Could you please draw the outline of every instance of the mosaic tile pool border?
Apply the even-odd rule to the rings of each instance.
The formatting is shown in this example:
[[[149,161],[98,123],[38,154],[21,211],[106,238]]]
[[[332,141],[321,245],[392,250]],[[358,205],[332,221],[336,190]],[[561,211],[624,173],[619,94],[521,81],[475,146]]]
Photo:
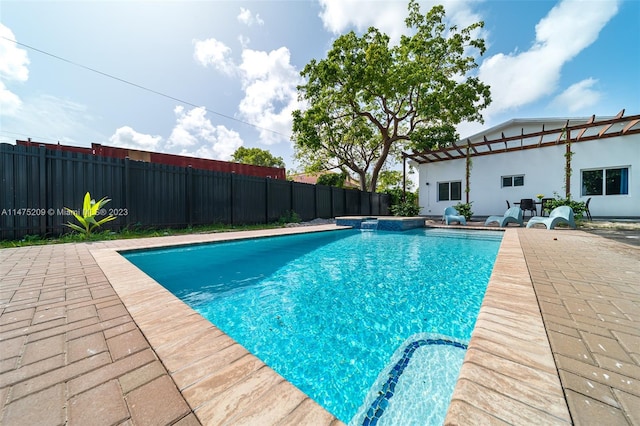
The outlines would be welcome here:
[[[413,342],[409,343],[405,349],[401,358],[394,366],[389,373],[389,377],[387,381],[379,392],[379,396],[373,401],[364,418],[362,424],[364,426],[373,426],[377,424],[389,404],[389,402],[394,395],[396,386],[400,377],[409,363],[416,350],[422,346],[435,345],[447,345],[466,350],[468,345],[445,339],[420,339]]]

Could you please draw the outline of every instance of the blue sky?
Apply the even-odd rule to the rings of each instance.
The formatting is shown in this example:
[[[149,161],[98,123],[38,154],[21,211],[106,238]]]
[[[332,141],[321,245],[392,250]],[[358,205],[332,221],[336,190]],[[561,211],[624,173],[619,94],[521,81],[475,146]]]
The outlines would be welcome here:
[[[407,1],[336,0],[300,1],[58,1],[0,0],[0,143],[29,138],[44,142],[84,146],[94,143],[227,160],[239,146],[263,148],[284,159],[288,170],[299,168],[293,159],[290,111],[300,108],[295,87],[301,82],[299,72],[312,58],[323,59],[336,37],[351,30],[359,32],[373,25],[397,39],[404,30]],[[626,108],[626,115],[640,114],[640,0],[545,1],[448,0],[443,2],[450,23],[465,26],[481,20],[486,24],[480,35],[487,41],[487,53],[477,59],[479,77],[492,88],[493,104],[483,112],[485,123],[462,123],[458,129],[462,138],[514,118],[608,116]],[[144,89],[104,76],[102,72],[150,90]],[[435,2],[421,1],[424,14]]]

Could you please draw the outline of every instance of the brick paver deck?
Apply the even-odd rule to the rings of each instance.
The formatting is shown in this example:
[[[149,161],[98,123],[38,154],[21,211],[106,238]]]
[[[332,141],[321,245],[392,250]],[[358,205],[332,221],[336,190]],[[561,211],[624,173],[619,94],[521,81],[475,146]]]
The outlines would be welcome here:
[[[203,323],[183,305],[153,285],[152,281],[122,266],[113,248],[165,245],[253,235],[236,233],[78,244],[52,245],[0,250],[0,425],[172,424],[187,425],[233,423],[258,424],[336,424],[340,422],[212,326]],[[640,424],[640,249],[579,231],[508,229],[469,349],[447,420],[450,424]],[[180,336],[188,336],[211,350],[179,351],[180,345],[189,344]],[[297,230],[273,230],[279,232],[302,232]]]
[[[573,420],[575,424],[612,425],[640,425],[640,248],[622,244],[583,232],[534,230],[519,231],[521,243],[540,307],[555,360]]]

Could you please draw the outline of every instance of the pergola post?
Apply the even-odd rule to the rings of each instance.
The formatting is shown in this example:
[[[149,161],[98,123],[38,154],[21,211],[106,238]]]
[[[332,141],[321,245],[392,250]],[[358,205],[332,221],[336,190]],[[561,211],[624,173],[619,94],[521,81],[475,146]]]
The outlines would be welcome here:
[[[571,149],[571,138],[570,131],[567,127],[566,132],[566,149],[565,156],[566,160],[565,173],[565,196],[567,199],[570,198],[570,194],[571,172],[572,174],[571,163],[572,152]]]
[[[403,161],[403,193],[402,200],[404,204],[406,201],[406,155],[403,151],[402,155]]]

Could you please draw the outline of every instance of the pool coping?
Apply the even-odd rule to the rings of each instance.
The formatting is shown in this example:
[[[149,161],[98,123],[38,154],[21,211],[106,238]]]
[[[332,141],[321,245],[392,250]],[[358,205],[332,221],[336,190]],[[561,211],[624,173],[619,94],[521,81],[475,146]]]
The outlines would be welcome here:
[[[268,230],[196,235],[115,242],[108,248],[89,249],[92,255],[200,422],[210,424],[249,422],[293,424],[341,424],[336,418],[230,338],[121,256],[118,251],[163,247],[310,232],[333,231],[341,228],[334,225],[285,228]],[[572,424],[516,228],[506,228],[504,235],[446,418],[445,424],[493,423]]]
[[[170,247],[311,232],[334,231],[341,228],[326,225],[320,226],[210,234],[130,241],[112,247],[89,250],[136,324],[164,366],[187,403],[202,424],[250,424],[256,422],[263,424],[342,424],[334,416],[183,302],[119,254],[122,251]]]
[[[519,238],[518,228],[506,228],[489,282],[445,420],[445,425],[472,424],[495,424],[499,423],[516,424],[573,424],[569,412],[542,316]],[[486,230],[494,228],[474,228]]]

